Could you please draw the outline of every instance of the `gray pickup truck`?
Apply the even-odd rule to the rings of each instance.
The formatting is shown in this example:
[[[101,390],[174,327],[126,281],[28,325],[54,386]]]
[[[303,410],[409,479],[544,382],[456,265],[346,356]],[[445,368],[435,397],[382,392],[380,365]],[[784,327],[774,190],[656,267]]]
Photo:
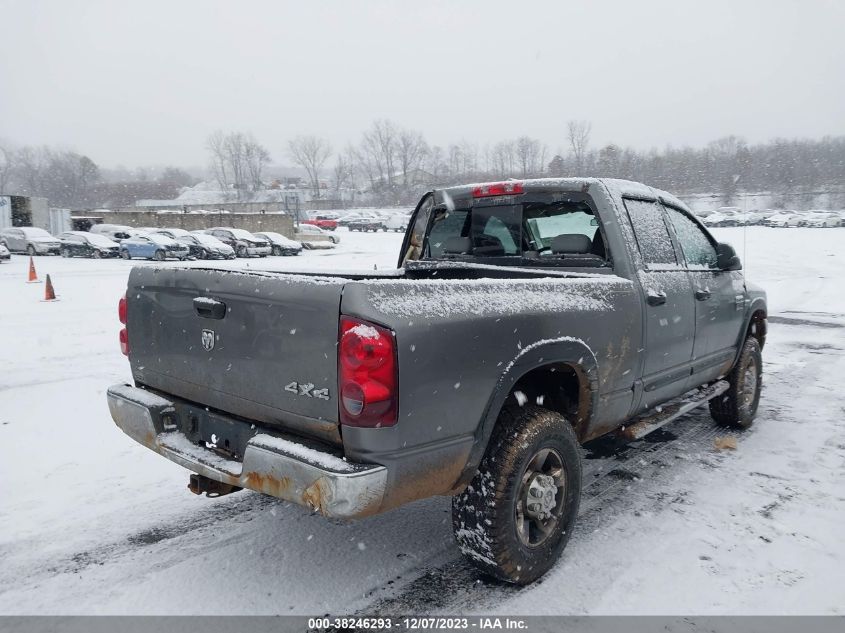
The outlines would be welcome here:
[[[452,495],[454,532],[462,552],[489,575],[526,585],[553,566],[570,536],[578,510],[581,480],[580,445],[611,432],[635,439],[705,402],[717,423],[742,428],[751,425],[760,397],[767,311],[765,293],[745,281],[734,249],[716,241],[680,200],[666,193],[634,182],[596,179],[544,179],[461,186],[430,192],[416,205],[395,270],[342,273],[286,273],[144,266],[133,268],[119,310],[121,347],[129,359],[135,384],[110,387],[107,399],[114,422],[131,438],[191,471],[189,489],[214,496],[247,488],[307,506],[329,517],[364,517],[433,495]]]

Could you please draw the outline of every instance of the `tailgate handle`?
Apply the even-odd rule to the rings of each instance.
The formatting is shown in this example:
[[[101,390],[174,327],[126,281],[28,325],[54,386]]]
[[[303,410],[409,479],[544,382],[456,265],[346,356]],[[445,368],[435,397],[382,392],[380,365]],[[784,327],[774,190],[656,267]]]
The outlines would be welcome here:
[[[196,312],[201,318],[218,319],[223,319],[226,314],[226,304],[221,301],[207,297],[197,297],[192,301]]]

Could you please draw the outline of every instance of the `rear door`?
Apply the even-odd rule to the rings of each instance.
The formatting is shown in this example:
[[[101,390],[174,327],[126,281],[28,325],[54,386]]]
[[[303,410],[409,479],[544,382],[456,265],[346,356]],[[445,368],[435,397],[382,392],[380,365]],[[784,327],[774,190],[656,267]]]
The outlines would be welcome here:
[[[434,197],[433,193],[429,193],[422,197],[410,219],[399,257],[398,267],[403,267],[406,261],[419,259],[423,255],[424,242],[427,232],[432,210],[434,205]]]
[[[337,439],[337,348],[340,301],[344,280],[337,278],[276,274],[248,274],[199,268],[178,270],[136,266],[130,275],[128,297],[128,327],[131,365],[136,382],[227,413],[280,426],[327,439]]]
[[[695,325],[695,309],[691,282],[673,243],[662,208],[656,200],[623,198],[633,228],[640,260],[638,274],[641,287],[645,329],[644,335],[642,393],[640,408],[648,408],[683,393],[688,387],[693,352]]]
[[[745,308],[745,286],[742,271],[720,271],[717,266],[716,241],[687,211],[664,204],[674,234],[682,253],[682,261],[689,274],[695,299],[696,327],[693,355],[693,367],[694,383],[700,384],[716,378],[728,370],[736,354],[740,331],[744,324]]]

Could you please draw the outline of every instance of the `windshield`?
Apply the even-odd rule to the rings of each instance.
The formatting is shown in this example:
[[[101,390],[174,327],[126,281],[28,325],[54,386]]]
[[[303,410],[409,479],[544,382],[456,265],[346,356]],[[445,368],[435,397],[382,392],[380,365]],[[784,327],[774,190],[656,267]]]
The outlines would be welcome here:
[[[207,234],[192,234],[184,237],[191,237],[196,239],[200,243],[206,246],[214,247],[219,248],[225,246],[225,244],[215,237]]]
[[[109,247],[116,246],[115,242],[108,238],[102,235],[96,234],[89,234],[85,236],[89,242],[93,245],[98,246]]]
[[[42,229],[33,227],[23,227],[20,229],[27,237],[34,238],[52,238],[52,236],[46,231]]]
[[[606,264],[604,241],[596,216],[585,201],[569,201],[548,203],[536,202],[514,205],[476,207],[444,213],[435,219],[430,230],[425,257],[432,259],[481,258],[522,258],[567,261],[564,265],[597,266]]]
[[[228,229],[232,234],[235,237],[239,239],[253,241],[257,239],[256,237],[247,231],[242,229]]]

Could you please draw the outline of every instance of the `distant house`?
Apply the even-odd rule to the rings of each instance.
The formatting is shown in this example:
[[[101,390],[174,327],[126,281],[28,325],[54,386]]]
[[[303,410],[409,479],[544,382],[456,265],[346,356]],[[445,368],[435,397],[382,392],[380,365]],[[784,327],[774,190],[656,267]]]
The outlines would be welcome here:
[[[384,176],[375,182],[372,188],[373,191],[378,191],[386,187],[389,179],[394,186],[410,187],[417,186],[428,186],[436,184],[434,174],[422,169],[412,169],[405,173],[400,172],[394,173],[390,179]]]

